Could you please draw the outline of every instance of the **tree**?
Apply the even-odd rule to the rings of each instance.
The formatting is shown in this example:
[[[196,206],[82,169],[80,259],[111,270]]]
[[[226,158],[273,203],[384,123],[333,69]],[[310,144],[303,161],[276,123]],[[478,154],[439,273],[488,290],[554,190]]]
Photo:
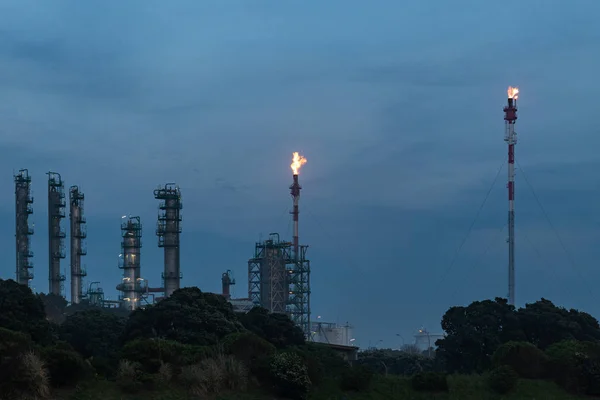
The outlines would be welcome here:
[[[93,357],[109,358],[114,358],[118,350],[125,323],[123,319],[108,312],[100,308],[96,308],[78,312],[68,316],[60,328],[61,338],[69,343],[77,351],[86,358]]]
[[[41,344],[49,344],[53,339],[51,325],[47,322],[43,304],[39,297],[35,296],[29,287],[18,283],[13,280],[4,280],[0,279],[0,327],[30,334],[33,340]]]
[[[65,310],[68,303],[64,297],[52,293],[48,294],[40,293],[38,296],[42,302],[44,306],[45,313],[48,320],[54,323],[59,324],[63,322],[65,318]]]
[[[491,356],[501,344],[511,340],[522,340],[524,335],[520,328],[519,321],[514,306],[508,304],[506,299],[497,298],[493,300],[477,301],[466,307],[452,307],[444,315],[442,321],[442,327],[447,334],[446,337],[437,341],[438,349],[438,356],[442,358],[446,366],[450,372],[481,372],[489,367]]]
[[[139,338],[152,338],[156,337],[164,339],[177,341],[184,344],[201,345],[213,345],[228,334],[245,330],[237,318],[230,303],[222,296],[210,293],[203,293],[196,287],[178,289],[169,297],[154,305],[134,311],[131,315],[126,325],[124,339],[127,341]]]
[[[554,343],[565,340],[594,341],[600,340],[600,326],[597,320],[589,314],[572,309],[567,311],[565,308],[555,306],[552,302],[543,298],[535,303],[527,304],[516,313],[527,340],[543,350],[547,348]]]
[[[305,343],[304,335],[302,331],[286,314],[276,313],[271,313],[264,308],[259,307],[255,307],[247,313],[239,316],[241,322],[245,328],[270,342],[277,347],[281,348],[296,345],[301,345]]]

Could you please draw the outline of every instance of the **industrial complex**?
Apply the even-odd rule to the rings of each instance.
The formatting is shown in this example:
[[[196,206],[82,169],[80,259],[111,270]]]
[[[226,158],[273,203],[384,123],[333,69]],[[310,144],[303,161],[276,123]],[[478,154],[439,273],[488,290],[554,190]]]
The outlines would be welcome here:
[[[115,285],[120,294],[117,301],[106,300],[99,282],[83,283],[86,273],[81,257],[86,255],[86,219],[84,215],[84,194],[78,186],[70,186],[68,196],[69,204],[70,304],[77,304],[86,301],[93,305],[104,307],[119,307],[132,311],[170,296],[179,289],[182,276],[180,264],[180,247],[182,200],[180,188],[174,183],[168,183],[153,190],[154,198],[160,201],[155,233],[158,238],[158,246],[164,249],[164,268],[160,286],[152,287],[142,275],[141,251],[142,245],[142,222],[139,216],[123,216],[121,222],[121,251],[117,268],[122,269],[122,279]],[[352,327],[347,323],[343,325],[311,320],[311,305],[310,262],[307,257],[308,246],[299,244],[299,204],[301,188],[299,181],[299,170],[308,161],[296,151],[292,155],[292,183],[289,187],[292,200],[293,237],[291,241],[283,240],[278,233],[271,233],[267,239],[255,244],[253,255],[248,259],[248,296],[243,298],[232,298],[230,289],[236,282],[230,270],[221,273],[222,294],[237,312],[247,312],[255,306],[260,306],[274,313],[285,313],[300,327],[309,339],[341,346],[353,346]],[[66,216],[66,199],[62,177],[57,172],[47,172],[48,260],[48,293],[64,296],[65,275],[61,273],[61,262],[66,256],[65,245],[66,233],[61,223]],[[31,177],[27,169],[21,169],[14,175],[15,195],[16,281],[27,286],[33,278],[33,254],[30,240],[34,230],[28,219],[33,212],[34,199],[31,192]],[[504,107],[506,131],[504,139],[508,145],[508,280],[508,298],[510,305],[515,303],[514,204],[514,148],[517,141],[514,127],[517,116],[518,88],[508,87],[508,104]],[[433,335],[422,328],[414,341],[421,347],[430,348]]]

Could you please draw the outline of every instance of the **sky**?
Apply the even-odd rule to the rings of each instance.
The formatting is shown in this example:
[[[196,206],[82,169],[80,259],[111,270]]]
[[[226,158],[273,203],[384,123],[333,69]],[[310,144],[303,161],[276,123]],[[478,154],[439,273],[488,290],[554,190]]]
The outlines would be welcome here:
[[[351,323],[359,346],[395,347],[410,342],[419,327],[441,333],[440,320],[447,308],[507,294],[507,196],[503,110],[508,85],[520,87],[516,179],[516,299],[519,306],[545,297],[564,307],[582,309],[600,318],[600,303],[592,287],[598,280],[600,209],[597,101],[600,97],[598,1],[578,0],[575,4],[549,0],[490,2],[458,0],[429,2],[332,0],[326,2],[276,1],[54,1],[6,0],[0,3],[0,179],[6,189],[0,193],[0,249],[5,255],[0,277],[14,278],[14,171],[28,167],[33,180],[35,234],[32,240],[35,267],[32,288],[43,293],[48,290],[46,171],[60,172],[67,186],[78,185],[84,193],[88,229],[87,282],[99,281],[110,299],[116,299],[121,273],[118,267],[121,215],[140,215],[143,224],[142,275],[159,287],[163,258],[154,233],[158,205],[152,190],[166,182],[178,182],[183,195],[181,265],[184,286],[198,286],[205,291],[219,292],[221,272],[232,270],[235,277],[234,297],[247,297],[247,264],[256,243],[272,232],[291,238],[290,208],[291,152],[300,151],[309,161],[301,170],[300,235],[312,264],[312,312],[324,321]],[[68,271],[68,257],[61,266]]]

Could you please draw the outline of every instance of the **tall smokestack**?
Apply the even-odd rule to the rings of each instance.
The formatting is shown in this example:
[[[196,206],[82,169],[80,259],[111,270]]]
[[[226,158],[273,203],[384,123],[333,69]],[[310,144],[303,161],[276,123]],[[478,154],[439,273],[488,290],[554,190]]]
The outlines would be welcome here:
[[[298,152],[294,152],[292,164],[290,166],[293,172],[293,183],[290,187],[291,192],[290,192],[293,199],[293,209],[292,211],[294,228],[293,239],[293,246],[294,258],[297,263],[299,259],[299,206],[300,190],[302,189],[298,181],[299,170],[307,161],[305,157],[300,156]]]
[[[180,188],[174,183],[168,183],[154,191],[155,199],[161,200],[159,207],[159,213],[156,233],[158,237],[158,246],[164,248],[164,269],[163,273],[164,291],[164,296],[169,297],[172,293],[180,288],[181,273],[180,270],[180,238],[181,228],[180,223],[182,219],[180,213],[182,206]]]
[[[515,236],[514,232],[515,216],[514,199],[515,201],[515,172],[514,168],[515,152],[515,146],[517,142],[517,138],[514,126],[517,119],[517,102],[519,90],[515,87],[508,87],[508,98],[507,105],[504,109],[505,131],[505,140],[508,145],[508,217],[508,229],[509,233],[508,240],[509,249],[508,260],[508,304],[515,305]]]
[[[117,286],[117,290],[122,291],[121,300],[121,306],[132,311],[137,309],[140,304],[141,294],[143,291],[141,275],[141,264],[140,260],[142,243],[141,244],[142,230],[142,224],[138,216],[128,218],[124,216],[125,221],[121,224],[122,240],[121,246],[122,250],[119,268],[123,269],[123,276],[122,283]]]
[[[231,270],[228,270],[222,274],[222,294],[228,301],[231,297],[230,288],[230,286],[235,284],[235,279],[232,278],[232,274]]]
[[[66,236],[65,232],[61,227],[61,221],[65,216],[65,203],[64,184],[59,173],[52,172],[48,172],[48,225],[49,233],[48,237],[49,241],[49,293],[57,295],[62,295],[65,278],[60,269],[61,259],[65,259],[65,253],[64,240]]]
[[[79,190],[78,186],[71,186],[69,191],[70,211],[70,263],[71,285],[71,304],[80,304],[83,292],[82,285],[82,278],[86,276],[86,272],[81,263],[81,257],[87,254],[82,241],[86,238],[87,234],[85,227],[86,221],[83,214],[84,210],[84,194]]]
[[[15,188],[15,208],[16,230],[15,234],[16,240],[16,280],[19,284],[28,285],[33,276],[32,270],[33,266],[31,259],[33,256],[31,249],[30,237],[34,232],[28,221],[29,215],[33,213],[33,198],[31,194],[31,178],[28,173],[28,169],[22,169],[14,176]]]

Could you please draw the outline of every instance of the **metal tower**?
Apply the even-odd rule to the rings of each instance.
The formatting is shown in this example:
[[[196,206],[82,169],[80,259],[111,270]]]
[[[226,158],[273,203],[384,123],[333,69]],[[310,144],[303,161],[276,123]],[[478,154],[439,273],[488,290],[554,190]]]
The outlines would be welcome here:
[[[161,200],[159,207],[159,213],[156,233],[158,237],[158,246],[164,248],[164,271],[162,275],[164,288],[164,296],[167,297],[180,288],[181,273],[180,270],[180,236],[181,230],[180,223],[182,219],[180,213],[182,206],[180,188],[173,183],[167,183],[164,187],[160,187],[154,191],[155,199]]]
[[[140,259],[142,243],[141,244],[142,231],[142,227],[139,216],[129,217],[126,221],[121,224],[122,238],[122,252],[120,256],[119,268],[123,270],[123,276],[122,283],[117,286],[117,290],[121,291],[122,295],[120,296],[121,306],[133,311],[139,307],[141,294],[146,289],[142,287],[141,268]]]
[[[15,202],[16,228],[15,232],[16,242],[16,280],[19,284],[28,285],[30,280],[33,279],[33,264],[31,260],[33,253],[31,250],[30,237],[34,232],[33,227],[29,226],[28,218],[33,212],[32,203],[33,205],[33,198],[31,194],[31,178],[28,173],[28,169],[22,169],[14,176],[15,188]]]
[[[298,152],[294,152],[291,167],[293,171],[293,182],[290,187],[291,195],[293,199],[293,208],[292,212],[294,225],[293,248],[293,255],[294,257],[292,266],[288,271],[288,280],[289,290],[288,309],[291,317],[294,322],[301,327],[306,337],[310,338],[310,261],[306,259],[306,252],[309,246],[299,246],[299,203],[301,186],[298,181],[299,170],[307,161],[305,157],[300,156]]]
[[[288,265],[292,263],[291,246],[291,242],[281,242],[278,233],[271,233],[269,239],[261,243],[256,243],[254,257],[250,259],[248,263],[249,271],[249,297],[252,302],[274,313],[288,313],[287,306],[289,298],[289,290],[287,277]]]
[[[222,274],[222,294],[228,301],[231,297],[230,290],[230,286],[235,284],[236,283],[231,270],[228,270]]]
[[[61,272],[60,267],[61,259],[65,258],[65,251],[64,240],[66,236],[65,232],[61,227],[61,221],[65,216],[65,203],[64,184],[59,173],[52,172],[48,172],[48,208],[49,250],[49,293],[58,295],[62,295],[64,289],[63,284],[65,277]]]
[[[508,87],[508,101],[507,106],[503,109],[505,114],[504,118],[505,122],[505,140],[508,145],[508,200],[509,204],[508,211],[508,229],[509,233],[508,240],[509,249],[508,260],[508,304],[515,305],[515,252],[514,248],[515,242],[514,232],[515,214],[514,206],[515,184],[514,155],[514,149],[517,142],[517,136],[514,127],[517,117],[517,101],[519,92],[518,88]]]
[[[71,186],[69,191],[70,209],[70,263],[71,285],[71,304],[80,304],[83,295],[82,278],[87,275],[85,269],[81,264],[81,257],[87,254],[82,241],[87,237],[86,226],[86,221],[84,215],[84,194],[79,190],[78,186]]]

